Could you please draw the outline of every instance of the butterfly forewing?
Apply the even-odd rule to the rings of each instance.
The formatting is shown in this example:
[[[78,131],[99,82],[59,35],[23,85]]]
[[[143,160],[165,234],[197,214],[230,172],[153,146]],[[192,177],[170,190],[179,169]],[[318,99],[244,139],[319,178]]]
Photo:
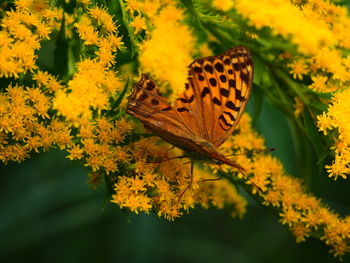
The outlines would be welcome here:
[[[216,122],[214,132],[215,135],[212,142],[216,146],[221,145],[233,131],[236,127],[244,111],[250,92],[252,86],[253,68],[251,57],[247,48],[241,48],[233,50],[224,55],[220,59],[224,66],[224,71],[226,74],[227,80],[221,74],[218,79],[222,103],[221,111],[218,114],[218,122]],[[229,92],[227,96],[227,88]]]
[[[247,48],[243,47],[236,47],[227,51],[221,55],[197,59],[189,65],[189,87],[194,95],[194,100],[196,105],[198,117],[201,121],[201,132],[200,136],[217,146],[223,143],[236,127],[243,112],[252,86],[253,68],[250,54]],[[190,92],[185,90],[184,97]]]

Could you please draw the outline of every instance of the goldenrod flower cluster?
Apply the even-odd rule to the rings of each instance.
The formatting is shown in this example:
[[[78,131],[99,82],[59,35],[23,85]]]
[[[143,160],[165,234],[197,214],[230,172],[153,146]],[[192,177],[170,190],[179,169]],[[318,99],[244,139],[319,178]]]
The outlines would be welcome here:
[[[48,39],[52,28],[49,25],[50,18],[37,16],[28,9],[24,8],[17,8],[16,10],[8,11],[1,22],[0,43],[0,52],[2,55],[0,58],[0,77],[13,77],[18,78],[20,74],[30,70],[34,70],[36,67],[36,58],[35,51],[40,48],[40,40]]]
[[[188,1],[128,0],[118,1],[118,7],[100,6],[91,0],[74,1],[73,12],[68,12],[54,1],[34,0],[17,0],[0,14],[0,162],[21,162],[35,153],[43,152],[55,147],[67,152],[67,158],[79,162],[90,169],[89,182],[95,188],[104,179],[113,192],[110,196],[111,202],[134,213],[152,213],[170,220],[176,219],[196,206],[221,208],[228,207],[233,216],[243,217],[249,203],[240,193],[243,189],[261,204],[273,208],[281,223],[287,227],[299,243],[312,236],[329,245],[333,254],[340,257],[350,251],[350,225],[349,216],[343,218],[329,209],[324,202],[307,192],[303,182],[286,173],[282,163],[266,150],[264,138],[255,132],[249,114],[244,114],[235,132],[220,148],[221,152],[231,157],[247,171],[243,175],[230,166],[196,162],[192,175],[190,158],[173,158],[182,156],[182,152],[152,136],[139,126],[139,122],[125,113],[130,83],[138,81],[140,73],[150,73],[169,100],[174,100],[183,89],[187,79],[187,66],[195,56],[217,54],[235,45],[245,45],[251,49],[255,66],[254,89],[264,94],[272,105],[282,110],[301,135],[299,139],[311,143],[321,162],[326,157],[335,159],[324,167],[329,176],[347,178],[350,165],[350,109],[348,105],[350,73],[350,38],[347,31],[350,26],[350,16],[346,7],[322,0],[291,1],[287,0],[217,0],[213,1],[201,0]],[[55,59],[46,65],[42,49],[51,50]],[[66,58],[59,66],[60,56]]]
[[[131,124],[123,118],[114,119],[104,116],[103,111],[111,108],[111,98],[115,97],[122,88],[122,82],[111,67],[115,64],[115,54],[123,45],[113,18],[106,10],[95,6],[88,8],[85,15],[67,21],[67,32],[74,32],[80,36],[86,51],[85,57],[76,63],[75,73],[66,84],[55,76],[37,67],[35,51],[40,48],[41,42],[45,39],[49,39],[49,33],[57,28],[58,13],[64,10],[51,9],[42,1],[17,1],[15,10],[9,11],[1,22],[3,41],[1,45],[1,59],[4,59],[3,67],[0,71],[0,75],[20,80],[25,76],[28,80],[28,85],[14,84],[9,84],[0,94],[0,160],[4,162],[13,161],[19,162],[29,157],[31,153],[45,151],[55,146],[68,151],[68,158],[72,160],[84,160],[84,164],[96,173],[102,169],[107,174],[118,171],[118,163],[128,162],[128,153],[120,146],[131,129]],[[40,2],[44,8],[38,8]]]
[[[156,211],[157,215],[172,220],[180,216],[186,211],[198,204],[207,209],[211,205],[218,208],[231,207],[232,215],[242,216],[245,212],[246,203],[245,199],[238,194],[236,190],[227,180],[223,180],[216,182],[203,182],[202,179],[215,179],[212,174],[207,171],[200,170],[196,167],[192,176],[189,159],[173,158],[178,153],[166,145],[157,143],[157,139],[151,138],[148,139],[143,139],[130,145],[130,151],[135,161],[134,168],[132,171],[133,176],[120,176],[115,186],[115,193],[112,202],[116,203],[122,207],[126,207],[135,213],[144,212]]]
[[[138,8],[131,8],[133,12],[137,11],[138,13],[131,25],[137,32],[142,29],[146,29],[144,23],[140,24],[140,19],[141,15],[146,16],[149,18],[154,28],[151,32],[147,31],[149,38],[140,43],[140,56],[139,60],[142,71],[152,73],[161,85],[166,84],[170,85],[173,91],[173,95],[177,95],[178,92],[182,91],[187,79],[187,65],[191,62],[194,49],[194,38],[188,26],[182,22],[185,18],[182,9],[177,8],[171,1],[158,2],[158,1],[140,2]],[[167,58],[172,55],[171,59]],[[148,5],[145,9],[144,5]],[[159,12],[154,11],[159,10]]]
[[[338,98],[344,97],[350,78],[350,59],[349,54],[350,44],[348,30],[350,23],[349,10],[345,7],[338,6],[330,2],[321,0],[297,1],[285,1],[265,0],[258,3],[248,0],[236,1],[236,10],[250,21],[248,23],[259,29],[269,27],[273,34],[282,36],[297,46],[298,54],[290,48],[290,57],[291,61],[287,64],[294,79],[302,80],[306,76],[312,79],[305,82],[311,90],[321,93],[337,92],[330,105],[328,113],[321,113],[318,118],[319,129],[326,135],[328,130],[334,129],[339,132],[332,138],[335,142],[331,148],[334,152],[335,158],[333,164],[324,166],[335,180],[339,176],[345,178],[349,171],[349,153],[348,146],[349,136],[346,131],[349,122],[344,119],[346,115],[347,102]],[[335,104],[339,110],[335,113]]]
[[[297,242],[304,242],[309,236],[314,236],[319,238],[332,248],[333,255],[340,256],[349,252],[349,244],[350,230],[349,217],[342,218],[336,213],[331,210],[317,198],[312,195],[307,193],[301,181],[286,174],[281,163],[275,158],[270,155],[264,154],[255,154],[250,158],[245,155],[239,155],[237,159],[247,169],[247,173],[252,175],[249,179],[261,188],[260,192],[253,185],[251,188],[252,193],[258,196],[263,205],[271,207],[279,211],[280,222],[287,226],[295,237]],[[244,115],[239,128],[240,133],[231,137],[222,147],[225,152],[235,151],[242,152],[257,149],[264,149],[264,141],[251,128],[250,119],[248,115]],[[245,182],[250,185],[250,180]]]
[[[348,99],[347,99],[350,94],[350,89],[345,89],[345,90],[335,93],[326,113],[325,112],[321,115],[317,116],[319,130],[322,131],[325,135],[329,134],[333,139],[336,143],[331,148],[335,153],[335,158],[332,164],[325,166],[330,177],[334,177],[335,181],[340,175],[345,180],[350,173],[350,124],[348,118],[350,111],[350,107]]]

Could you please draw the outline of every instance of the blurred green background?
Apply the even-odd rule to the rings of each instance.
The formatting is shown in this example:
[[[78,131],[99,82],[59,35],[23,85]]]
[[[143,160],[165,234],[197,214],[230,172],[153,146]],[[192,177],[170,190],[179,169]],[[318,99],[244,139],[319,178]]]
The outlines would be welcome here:
[[[197,208],[174,222],[169,222],[154,215],[126,215],[115,205],[108,202],[104,186],[92,191],[86,183],[88,171],[77,163],[72,162],[65,158],[66,153],[56,150],[35,155],[21,164],[11,163],[7,165],[0,164],[1,195],[0,226],[0,262],[10,262],[164,262],[236,262],[240,263],[265,262],[337,262],[329,253],[326,245],[312,238],[301,244],[297,244],[287,228],[281,225],[273,211],[261,206],[249,198],[248,214],[242,219],[231,218],[227,211],[213,209],[205,210]],[[277,149],[272,153],[283,161],[288,172],[299,177],[305,176],[300,170],[288,124],[283,115],[264,101],[261,116],[255,120],[255,128],[266,137],[267,145]],[[344,215],[349,214],[349,182],[341,180],[335,182],[314,170],[309,188],[316,196],[320,197],[338,212]],[[253,113],[254,97],[247,110]],[[350,258],[346,256],[342,262],[349,262]]]

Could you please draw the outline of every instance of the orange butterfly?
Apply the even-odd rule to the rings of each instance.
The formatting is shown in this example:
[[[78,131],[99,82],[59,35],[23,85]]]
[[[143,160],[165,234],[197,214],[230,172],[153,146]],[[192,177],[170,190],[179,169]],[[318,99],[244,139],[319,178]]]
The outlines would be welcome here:
[[[228,138],[236,127],[243,113],[252,87],[253,67],[250,51],[245,47],[239,46],[228,50],[220,55],[195,59],[189,66],[188,83],[185,84],[185,90],[173,106],[168,103],[166,99],[159,94],[156,83],[143,73],[141,80],[134,85],[134,90],[128,98],[129,103],[127,108],[127,112],[142,121],[147,129],[164,140],[185,151],[185,155],[192,158],[213,161],[219,164],[226,164],[236,168],[244,174],[244,168],[226,157],[218,151],[218,147]]]

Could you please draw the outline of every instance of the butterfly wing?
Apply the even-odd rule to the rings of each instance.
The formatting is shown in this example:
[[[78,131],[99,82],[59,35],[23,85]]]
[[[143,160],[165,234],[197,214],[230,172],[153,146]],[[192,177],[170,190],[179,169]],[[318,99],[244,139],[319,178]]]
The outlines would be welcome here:
[[[200,133],[195,118],[197,117],[189,110],[185,109],[182,107],[172,107],[165,98],[159,95],[156,83],[148,77],[148,75],[143,74],[140,81],[134,85],[133,93],[128,98],[129,104],[128,102],[127,112],[142,121],[145,127],[152,132],[167,141],[184,150],[191,151],[199,151],[198,146],[195,142],[196,135]]]
[[[128,98],[129,102],[127,112],[141,120],[147,129],[174,145],[187,151],[192,151],[209,156],[213,154],[207,147],[209,143],[216,147],[223,143],[236,127],[243,112],[252,86],[253,68],[251,57],[248,49],[244,47],[235,47],[217,56],[195,59],[189,66],[188,82],[185,86],[185,91],[177,100],[173,107],[167,102],[165,98],[159,95],[156,83],[144,74],[139,82],[135,84],[133,92]]]
[[[195,134],[211,143],[216,147],[222,144],[233,131],[236,127],[241,117],[246,105],[252,85],[253,71],[252,59],[249,51],[246,47],[239,46],[231,49],[217,56],[206,57],[194,60],[189,66],[189,73],[188,82],[185,92],[177,101],[177,108],[183,108],[192,112],[196,115],[195,119],[198,123],[199,134]]]

